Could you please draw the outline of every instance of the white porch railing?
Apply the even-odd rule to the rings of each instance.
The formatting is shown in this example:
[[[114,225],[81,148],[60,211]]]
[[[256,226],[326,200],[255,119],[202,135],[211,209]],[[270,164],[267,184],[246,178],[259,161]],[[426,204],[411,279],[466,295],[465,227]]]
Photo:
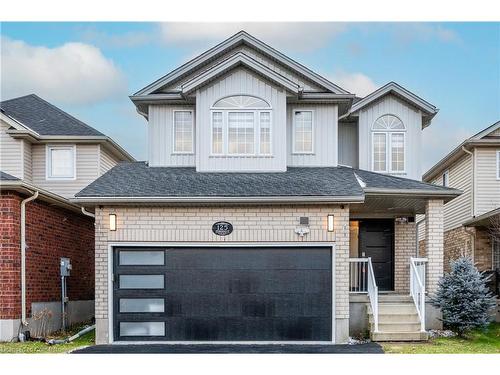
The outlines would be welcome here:
[[[425,333],[425,281],[426,277],[425,270],[427,259],[425,258],[410,258],[410,294],[414,302],[420,320],[421,326],[421,331]]]
[[[374,331],[378,333],[378,290],[372,265],[371,258],[349,258],[350,266],[350,283],[349,287],[351,293],[367,293],[368,295],[372,311],[374,324]]]

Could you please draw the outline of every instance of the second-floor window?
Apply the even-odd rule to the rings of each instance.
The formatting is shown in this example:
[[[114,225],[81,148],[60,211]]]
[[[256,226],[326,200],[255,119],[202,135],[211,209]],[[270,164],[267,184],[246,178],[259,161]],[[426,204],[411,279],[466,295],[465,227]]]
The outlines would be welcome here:
[[[173,153],[193,153],[193,111],[174,111],[173,116]]]
[[[449,172],[447,169],[442,175],[442,186],[447,187],[449,186]]]
[[[376,172],[405,173],[406,163],[406,130],[402,121],[397,117],[393,115],[385,115],[378,118],[372,126],[372,169]]]
[[[46,178],[56,180],[68,180],[75,179],[75,145],[70,145],[68,146],[47,146],[46,171]]]
[[[262,156],[271,155],[271,123],[272,113],[269,105],[265,100],[251,96],[241,95],[222,98],[213,105],[211,115],[211,155],[218,155],[245,156]]]
[[[308,154],[313,153],[313,112],[310,110],[294,110],[293,127],[293,152],[300,154]]]

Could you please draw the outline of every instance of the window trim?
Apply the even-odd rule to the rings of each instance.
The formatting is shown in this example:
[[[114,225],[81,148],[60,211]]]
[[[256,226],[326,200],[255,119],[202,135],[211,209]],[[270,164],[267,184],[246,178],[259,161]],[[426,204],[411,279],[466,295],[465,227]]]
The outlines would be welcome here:
[[[46,180],[55,181],[71,181],[76,180],[76,144],[56,144],[58,145],[51,144],[47,144],[46,147],[46,153],[45,151],[46,158],[45,162],[46,170],[45,176]],[[72,172],[72,176],[67,176],[61,177],[53,176],[51,175],[52,165],[52,156],[51,151],[55,149],[69,149],[72,151],[73,167]]]
[[[389,168],[388,165],[388,137],[388,132],[372,131],[371,138],[371,169],[373,172],[380,173],[388,173]],[[384,135],[385,139],[385,169],[383,170],[375,170],[374,145],[375,147],[374,142],[375,137],[373,137],[377,134],[379,134]]]
[[[442,173],[441,180],[443,188],[444,187],[449,187],[449,171],[448,169]]]
[[[401,130],[402,131],[398,130],[399,131],[392,131],[388,132],[389,136],[389,157],[390,165],[388,164],[389,173],[396,174],[406,174],[407,155],[406,148],[407,150],[406,139],[406,132]],[[397,170],[397,171],[392,169],[392,136],[395,134],[401,134],[403,137],[403,169],[401,170]]]
[[[406,137],[406,132],[401,130],[395,131],[380,131],[371,131],[371,171],[378,173],[403,174],[407,173],[407,155],[406,148],[407,150]],[[375,163],[374,152],[374,134],[381,134],[385,135],[386,139],[386,166],[385,170],[376,171],[374,167]],[[404,157],[403,164],[403,170],[392,170],[392,134],[399,134],[403,135],[403,153]]]
[[[172,154],[175,155],[193,155],[194,153],[194,136],[195,138],[194,129],[194,110],[192,109],[176,109],[172,111]],[[175,138],[175,114],[178,112],[190,112],[191,114],[191,151],[176,151],[175,148],[176,139]]]
[[[314,109],[310,108],[294,108],[292,112],[292,155],[315,155],[315,113]],[[295,140],[296,136],[296,116],[295,116],[297,112],[311,112],[311,151],[296,151],[296,144]]]
[[[500,149],[497,149],[496,152],[496,179],[499,180],[500,180]]]

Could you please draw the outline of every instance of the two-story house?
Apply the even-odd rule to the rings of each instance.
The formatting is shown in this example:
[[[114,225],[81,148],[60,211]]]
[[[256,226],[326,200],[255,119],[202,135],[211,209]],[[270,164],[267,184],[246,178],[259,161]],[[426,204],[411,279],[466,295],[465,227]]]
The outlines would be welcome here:
[[[71,275],[67,278],[65,312],[64,318],[68,324],[92,318],[94,313],[94,217],[69,200],[77,192],[121,161],[134,161],[132,157],[108,137],[35,95],[29,95],[0,102],[0,341],[9,341],[21,332],[30,331],[32,336],[37,336],[60,328],[62,320],[60,258],[69,258],[72,265]]]
[[[297,342],[344,343],[350,335],[370,329],[375,340],[425,340],[427,327],[438,325],[435,313],[426,305],[425,292],[434,292],[442,272],[443,252],[442,232],[443,204],[461,193],[457,190],[420,182],[421,131],[430,124],[437,108],[394,82],[388,84],[364,98],[359,98],[248,34],[241,31],[130,96],[139,114],[147,120],[149,136],[149,157],[147,162],[121,163],[78,193],[72,201],[96,211],[96,337],[98,343],[119,343],[127,341],[208,342]],[[428,259],[417,259],[415,215],[426,214]]]
[[[423,176],[423,180],[432,183],[462,190],[463,195],[444,205],[444,255],[445,269],[449,268],[449,261],[463,255],[468,255],[472,257],[480,271],[495,271],[492,281],[496,286],[495,291],[499,296],[498,283],[498,278],[500,270],[500,121],[487,128],[464,141],[430,169]],[[421,253],[425,255],[425,243],[421,243]]]

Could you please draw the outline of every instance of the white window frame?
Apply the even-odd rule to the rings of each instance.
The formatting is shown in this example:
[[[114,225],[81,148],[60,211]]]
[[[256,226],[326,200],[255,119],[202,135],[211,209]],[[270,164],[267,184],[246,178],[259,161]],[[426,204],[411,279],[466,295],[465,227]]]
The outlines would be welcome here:
[[[271,108],[260,109],[252,108],[247,109],[245,108],[212,108],[210,112],[210,156],[217,157],[269,157],[273,156],[273,113]],[[229,121],[228,119],[229,113],[253,113],[254,119],[254,152],[250,154],[233,153],[229,153]],[[261,128],[260,119],[261,113],[269,113],[270,117],[270,153],[261,153],[260,148],[260,134]],[[213,144],[213,113],[222,113],[222,138],[223,140],[222,153],[214,153]]]
[[[76,180],[76,145],[46,145],[46,180],[61,181]],[[73,168],[71,176],[52,176],[51,172],[52,170],[52,150],[72,150],[72,160]]]
[[[172,111],[172,154],[181,155],[193,155],[194,153],[194,111],[191,109],[177,109]],[[175,120],[175,114],[178,112],[190,112],[191,114],[191,151],[176,151],[175,147],[176,143]]]
[[[444,187],[448,187],[449,185],[449,170],[445,170],[442,175],[442,186]]]
[[[306,108],[293,108],[292,129],[292,154],[299,155],[313,155],[315,152],[315,113],[314,109]],[[296,112],[311,112],[311,151],[296,151],[296,144],[295,140],[296,136]]]
[[[371,170],[378,173],[385,173],[398,174],[402,175],[407,173],[407,146],[406,137],[407,131],[406,127],[402,121],[400,120],[404,127],[404,129],[388,130],[378,129],[374,130],[372,125],[370,132],[371,132],[371,149],[370,153],[371,161]],[[385,134],[386,138],[386,166],[385,170],[381,171],[375,171],[374,144],[374,134]],[[403,134],[403,153],[404,157],[403,170],[392,170],[392,134]],[[374,123],[381,117],[389,115],[399,118],[398,116],[388,113],[378,117]]]
[[[496,153],[496,176],[497,180],[500,180],[500,150],[497,150]]]

